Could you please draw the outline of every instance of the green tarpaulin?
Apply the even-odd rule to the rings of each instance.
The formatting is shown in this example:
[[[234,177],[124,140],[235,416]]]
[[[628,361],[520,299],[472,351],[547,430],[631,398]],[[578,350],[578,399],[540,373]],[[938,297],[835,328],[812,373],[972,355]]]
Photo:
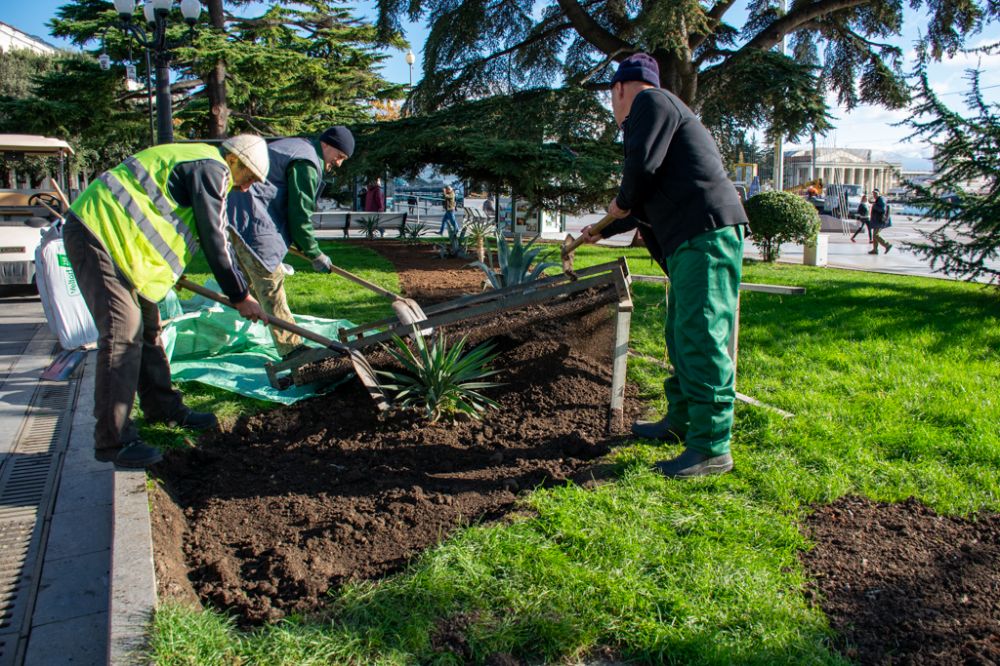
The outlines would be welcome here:
[[[295,386],[281,392],[270,386],[264,366],[265,363],[280,360],[269,332],[264,325],[243,319],[234,309],[221,307],[205,299],[196,298],[190,301],[180,302],[172,291],[160,305],[161,315],[170,320],[165,323],[162,338],[175,382],[196,381],[246,396],[284,404],[290,404],[315,394],[314,386]],[[295,322],[327,338],[337,339],[337,330],[355,326],[349,320],[335,320],[296,315]],[[307,341],[310,346],[320,346]]]

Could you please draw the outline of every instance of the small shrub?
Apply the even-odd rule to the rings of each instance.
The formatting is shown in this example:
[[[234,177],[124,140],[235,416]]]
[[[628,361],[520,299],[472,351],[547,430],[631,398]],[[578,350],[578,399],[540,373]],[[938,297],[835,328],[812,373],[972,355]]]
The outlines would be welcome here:
[[[558,265],[553,262],[542,261],[531,267],[542,250],[541,246],[532,248],[536,238],[526,244],[522,244],[520,235],[515,235],[513,243],[508,244],[503,234],[496,232],[498,268],[495,270],[486,265],[480,260],[469,265],[480,268],[486,274],[487,278],[494,289],[527,283],[538,279],[546,269]]]
[[[417,326],[413,326],[412,339],[416,352],[399,336],[393,335],[393,347],[382,345],[403,367],[403,372],[377,371],[389,379],[382,387],[395,393],[395,399],[402,408],[421,408],[430,422],[435,423],[443,417],[453,417],[461,413],[479,420],[486,408],[499,408],[497,403],[478,391],[500,385],[495,382],[482,381],[488,377],[496,375],[499,371],[489,369],[488,365],[496,358],[492,344],[482,344],[463,354],[467,335],[449,348],[443,336],[439,336],[429,345]]]
[[[812,242],[820,230],[820,219],[815,207],[802,197],[789,192],[771,191],[758,194],[748,200],[744,206],[749,219],[753,243],[759,247],[766,262],[773,262],[778,258],[780,243],[791,242],[806,244]]]

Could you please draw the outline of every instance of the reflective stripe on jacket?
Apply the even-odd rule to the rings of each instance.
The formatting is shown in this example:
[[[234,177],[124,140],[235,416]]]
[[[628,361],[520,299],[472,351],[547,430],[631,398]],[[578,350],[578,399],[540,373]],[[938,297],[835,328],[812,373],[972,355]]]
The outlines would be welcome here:
[[[142,296],[154,302],[161,300],[175,283],[200,246],[192,208],[179,205],[170,195],[168,181],[173,170],[179,164],[190,161],[210,159],[225,163],[218,149],[206,144],[168,144],[150,148],[138,153],[119,165],[103,173],[72,204],[71,209],[101,242],[124,275]]]

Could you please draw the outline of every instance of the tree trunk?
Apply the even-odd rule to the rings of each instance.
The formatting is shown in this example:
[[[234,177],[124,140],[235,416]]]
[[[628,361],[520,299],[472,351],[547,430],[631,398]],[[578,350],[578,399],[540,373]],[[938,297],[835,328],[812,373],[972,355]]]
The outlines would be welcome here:
[[[698,73],[694,63],[689,60],[682,60],[673,54],[659,51],[653,54],[660,68],[661,87],[667,89],[681,99],[684,103],[693,108],[697,93]]]
[[[205,78],[210,110],[207,129],[208,138],[217,139],[226,138],[229,115],[226,86],[226,66],[224,61],[219,59]],[[223,10],[223,0],[207,0],[210,22],[213,28],[222,31],[226,28]]]

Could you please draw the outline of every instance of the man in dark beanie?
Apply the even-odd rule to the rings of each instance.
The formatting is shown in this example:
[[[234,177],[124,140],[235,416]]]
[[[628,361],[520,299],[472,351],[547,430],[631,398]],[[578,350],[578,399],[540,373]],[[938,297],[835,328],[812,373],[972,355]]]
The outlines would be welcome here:
[[[267,145],[271,166],[266,182],[255,184],[246,192],[231,192],[227,201],[233,244],[239,264],[249,280],[251,290],[266,313],[290,322],[292,318],[283,287],[284,275],[282,263],[290,245],[294,245],[310,259],[315,270],[327,273],[331,272],[332,262],[321,250],[316,240],[312,220],[322,189],[324,172],[340,166],[354,152],[354,136],[345,126],[334,126],[323,132],[318,139],[294,138],[281,139]],[[304,348],[300,336],[272,327],[271,331],[278,353],[283,357]]]
[[[622,61],[612,80],[612,110],[623,132],[624,166],[619,192],[607,209],[617,220],[598,234],[583,230],[588,242],[637,228],[652,256],[670,277],[665,327],[666,346],[675,372],[664,381],[668,407],[666,417],[654,422],[635,422],[632,433],[642,438],[685,443],[680,456],[657,463],[656,468],[670,479],[724,473],[732,469],[730,441],[735,393],[735,366],[727,350],[734,325],[747,219],[734,186],[727,176],[715,141],[691,110],[678,97],[660,88],[657,61],[642,52]]]

